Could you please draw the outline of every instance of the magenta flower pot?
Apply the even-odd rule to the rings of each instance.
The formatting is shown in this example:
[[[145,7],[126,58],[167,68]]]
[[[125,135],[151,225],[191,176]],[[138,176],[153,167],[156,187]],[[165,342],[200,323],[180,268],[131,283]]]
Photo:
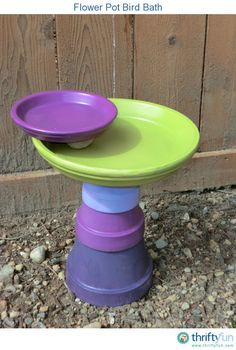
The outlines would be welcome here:
[[[127,249],[139,243],[143,239],[144,225],[144,216],[142,211],[138,205],[135,208],[123,213],[117,213],[113,214],[109,213],[103,213],[90,208],[83,203],[81,207],[77,212],[76,225],[76,236],[80,241],[80,242],[89,247],[95,249],[109,252]]]

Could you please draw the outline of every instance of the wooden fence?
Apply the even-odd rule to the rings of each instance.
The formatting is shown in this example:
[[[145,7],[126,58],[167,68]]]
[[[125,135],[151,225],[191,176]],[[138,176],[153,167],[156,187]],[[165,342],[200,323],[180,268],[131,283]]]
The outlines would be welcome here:
[[[179,110],[191,118],[198,126],[201,132],[201,143],[198,152],[186,166],[168,179],[156,184],[144,186],[143,193],[149,194],[164,190],[171,191],[210,188],[236,183],[236,16],[173,15],[103,16],[88,15],[60,16],[31,16],[22,15],[18,16],[0,16],[0,160],[1,164],[0,187],[1,204],[0,213],[10,213],[25,212],[42,208],[58,207],[79,201],[80,185],[50,169],[49,165],[43,161],[34,149],[30,139],[13,124],[9,116],[9,111],[13,102],[23,96],[40,90],[59,89],[79,89],[96,92],[107,96],[133,98],[157,102]]]

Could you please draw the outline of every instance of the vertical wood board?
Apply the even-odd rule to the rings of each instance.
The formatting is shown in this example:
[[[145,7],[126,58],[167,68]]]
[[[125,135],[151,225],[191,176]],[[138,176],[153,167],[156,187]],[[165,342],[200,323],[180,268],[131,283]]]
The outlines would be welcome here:
[[[187,115],[198,125],[199,121],[201,90],[203,62],[205,33],[205,16],[183,16],[185,15],[151,16],[135,16],[135,49],[134,72],[134,98],[151,101],[171,107]]]
[[[76,16],[57,16],[57,38],[58,56],[60,87],[76,89],[94,92],[108,97],[115,96],[129,98],[132,94],[132,25],[131,16],[95,16],[89,15],[85,16],[80,15]]]
[[[53,16],[30,16],[20,15],[8,16],[2,15],[0,19],[0,121],[1,125],[0,130],[0,163],[1,173],[8,173],[48,167],[47,163],[38,155],[33,146],[30,137],[13,124],[10,118],[10,110],[13,103],[18,99],[24,96],[41,90],[56,89],[57,85],[54,49],[53,24]]]
[[[211,151],[229,148],[236,147],[236,39],[236,16],[213,15],[208,17],[208,25],[206,47],[203,91],[201,125],[201,151]]]

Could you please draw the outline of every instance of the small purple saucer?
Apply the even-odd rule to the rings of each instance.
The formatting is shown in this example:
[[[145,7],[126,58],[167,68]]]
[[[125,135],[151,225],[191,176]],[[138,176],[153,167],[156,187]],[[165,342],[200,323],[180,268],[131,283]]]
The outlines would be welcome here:
[[[66,143],[78,143],[87,144],[103,131],[115,118],[117,114],[117,110],[114,104],[104,97],[95,94],[73,90],[59,90],[57,91],[46,91],[30,95],[19,100],[14,104],[11,110],[11,116],[15,123],[30,135],[44,141]]]

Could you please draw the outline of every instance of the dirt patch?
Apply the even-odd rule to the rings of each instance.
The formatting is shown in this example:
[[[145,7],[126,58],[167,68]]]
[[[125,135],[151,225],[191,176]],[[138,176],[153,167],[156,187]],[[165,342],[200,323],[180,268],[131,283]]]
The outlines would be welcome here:
[[[148,197],[142,199],[141,204],[145,214],[146,223],[145,242],[154,261],[153,285],[149,293],[141,300],[125,306],[112,308],[92,306],[77,299],[68,291],[64,280],[65,260],[73,244],[74,234],[74,207],[63,208],[59,211],[45,211],[13,217],[1,216],[0,227],[0,276],[3,267],[2,278],[0,285],[0,327],[4,328],[76,327],[120,327],[236,327],[236,192],[233,188],[220,191],[199,193],[195,192],[172,194],[163,194],[152,198]],[[44,246],[46,250],[45,260],[39,264],[32,261],[30,254],[35,247]]]

